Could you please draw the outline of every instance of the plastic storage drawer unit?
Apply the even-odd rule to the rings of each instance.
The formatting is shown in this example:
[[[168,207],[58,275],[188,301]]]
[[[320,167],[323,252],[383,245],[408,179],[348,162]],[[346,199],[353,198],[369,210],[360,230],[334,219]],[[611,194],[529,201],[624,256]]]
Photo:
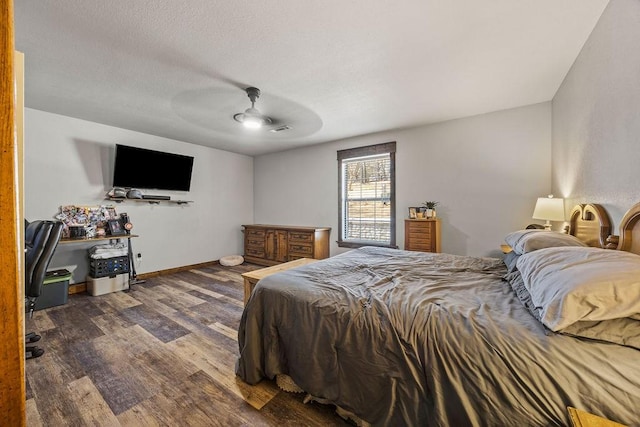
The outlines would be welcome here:
[[[91,296],[96,296],[128,289],[128,274],[119,274],[111,277],[106,277],[98,278],[87,276],[87,291]]]
[[[68,300],[69,286],[69,282],[72,275],[67,269],[60,269],[58,270],[48,271],[43,282],[43,288],[40,296],[37,298],[34,310],[39,310],[60,305],[66,304]]]

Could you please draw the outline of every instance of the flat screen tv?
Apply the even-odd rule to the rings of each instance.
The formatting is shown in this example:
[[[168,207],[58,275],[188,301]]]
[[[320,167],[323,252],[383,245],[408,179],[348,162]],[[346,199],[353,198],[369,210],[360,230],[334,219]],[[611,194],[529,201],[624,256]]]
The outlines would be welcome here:
[[[194,157],[116,144],[116,149],[113,182],[114,187],[184,191],[189,191],[190,187]]]

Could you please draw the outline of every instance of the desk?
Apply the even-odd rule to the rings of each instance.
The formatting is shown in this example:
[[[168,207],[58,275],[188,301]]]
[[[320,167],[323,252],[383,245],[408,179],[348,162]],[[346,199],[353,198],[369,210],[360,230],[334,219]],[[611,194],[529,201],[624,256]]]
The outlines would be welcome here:
[[[129,263],[129,290],[132,284],[137,284],[144,283],[144,280],[137,279],[137,274],[133,257],[133,253],[131,245],[131,238],[139,237],[139,235],[133,234],[123,234],[121,235],[113,235],[93,237],[89,238],[85,237],[77,238],[65,238],[60,240],[58,244],[98,243],[97,242],[119,240],[126,238],[127,240]],[[80,289],[70,288],[69,293],[81,292],[87,289],[85,284]]]
[[[74,238],[66,238],[60,239],[59,244],[79,243],[89,243],[102,241],[109,240],[119,240],[123,238],[130,238],[139,237],[139,235],[131,234],[122,234],[124,235],[112,236],[103,236],[87,238],[88,237]]]

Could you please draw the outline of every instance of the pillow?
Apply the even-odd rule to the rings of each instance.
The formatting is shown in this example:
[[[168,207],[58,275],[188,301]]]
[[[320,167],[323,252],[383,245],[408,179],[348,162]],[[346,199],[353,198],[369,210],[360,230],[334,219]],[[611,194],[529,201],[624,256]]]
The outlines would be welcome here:
[[[566,335],[594,340],[609,342],[635,348],[640,350],[640,319],[632,318],[621,318],[602,321],[578,321],[556,332]],[[531,297],[525,286],[520,272],[516,268],[513,271],[506,274],[504,278],[510,285],[516,295],[525,308],[537,319],[540,320],[540,309],[533,304]]]
[[[507,268],[508,273],[510,273],[516,270],[516,267],[517,259],[521,256],[513,251],[512,251],[508,253],[507,253],[503,259],[503,261],[505,264]]]
[[[531,301],[531,297],[525,286],[520,272],[515,268],[514,271],[510,272],[503,277],[508,282],[512,289],[515,293],[517,297],[520,301],[537,320],[538,318],[538,312],[535,306]]]
[[[589,247],[587,245],[574,236],[558,232],[538,229],[528,229],[512,232],[505,237],[505,242],[511,246],[513,251],[520,255],[535,251],[536,250],[552,247],[565,247],[570,246]]]
[[[632,318],[621,318],[602,321],[579,321],[558,332],[563,334],[602,341],[612,342],[618,344],[635,348],[640,350],[640,321]]]
[[[579,321],[590,321],[594,322],[614,319],[629,318],[640,320],[640,256],[626,252],[584,247],[563,247],[542,249],[523,255],[517,260],[517,268],[521,273],[526,288],[537,311],[539,320],[552,331],[559,331]]]

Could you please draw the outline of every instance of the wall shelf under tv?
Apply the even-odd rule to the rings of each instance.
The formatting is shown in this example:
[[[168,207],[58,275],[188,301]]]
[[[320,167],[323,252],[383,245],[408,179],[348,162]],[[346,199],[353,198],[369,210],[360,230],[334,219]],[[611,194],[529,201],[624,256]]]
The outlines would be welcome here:
[[[117,203],[121,203],[125,201],[132,202],[154,204],[158,204],[163,203],[183,205],[193,203],[193,201],[183,200],[178,200],[156,199],[152,199],[148,198],[144,199],[137,199],[123,198],[109,197],[105,199]]]

